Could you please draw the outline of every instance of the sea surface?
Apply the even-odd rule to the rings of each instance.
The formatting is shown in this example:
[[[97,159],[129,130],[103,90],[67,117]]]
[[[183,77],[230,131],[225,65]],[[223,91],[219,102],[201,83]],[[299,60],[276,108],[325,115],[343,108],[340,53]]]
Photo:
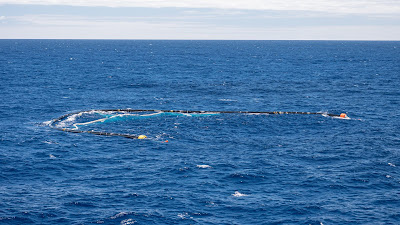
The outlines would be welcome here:
[[[123,40],[0,40],[0,224],[318,224],[400,224],[400,42],[318,41],[195,41]],[[125,108],[171,110],[294,111],[331,113],[335,114],[346,113],[351,119],[341,119],[316,115],[263,115],[241,114],[194,116],[169,114],[137,119],[123,119],[80,126],[80,128],[119,132],[147,136],[144,140],[101,136],[84,133],[69,133],[51,129],[48,125],[51,120],[66,114],[86,110]]]

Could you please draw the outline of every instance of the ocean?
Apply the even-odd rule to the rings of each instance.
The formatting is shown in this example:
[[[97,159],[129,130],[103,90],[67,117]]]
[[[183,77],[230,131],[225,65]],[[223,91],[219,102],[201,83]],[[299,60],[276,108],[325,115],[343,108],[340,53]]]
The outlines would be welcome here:
[[[319,224],[400,224],[400,41],[221,41],[147,40],[0,40],[0,224]],[[94,110],[91,117],[102,116],[100,109],[129,109],[223,111],[290,111],[338,114],[346,113],[350,119],[341,119],[322,115],[270,114],[229,114],[195,115],[167,113],[147,117],[121,116],[108,120],[79,125],[79,129],[146,135],[146,139],[132,139],[116,136],[102,136],[86,133],[71,133],[53,129],[48,124],[60,116],[85,110]],[[76,125],[75,117],[69,119],[70,126]]]

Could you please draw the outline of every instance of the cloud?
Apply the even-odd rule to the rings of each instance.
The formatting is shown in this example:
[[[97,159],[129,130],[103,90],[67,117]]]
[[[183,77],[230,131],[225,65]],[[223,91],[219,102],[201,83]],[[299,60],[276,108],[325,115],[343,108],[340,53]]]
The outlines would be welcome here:
[[[393,14],[400,13],[400,1],[390,0],[292,0],[290,1],[276,0],[201,0],[203,1],[195,0],[117,0],[113,1],[109,0],[25,0],[21,1],[11,0],[0,0],[0,4],[22,4],[45,5],[57,5],[80,6],[94,6],[117,7],[140,7],[161,8],[166,7],[189,8],[207,8],[251,10],[293,10],[310,11],[343,13],[370,14]]]
[[[397,40],[400,35],[400,30],[397,25],[364,25],[360,26],[354,25],[332,25],[328,26],[315,24],[311,26],[307,24],[300,24],[297,26],[290,24],[283,24],[277,25],[274,23],[267,24],[263,23],[259,26],[249,26],[247,22],[243,25],[238,25],[234,23],[229,24],[201,21],[183,19],[179,17],[169,19],[154,17],[151,20],[147,17],[91,17],[64,15],[27,15],[6,18],[18,22],[12,26],[3,26],[0,34],[0,38],[76,39],[193,39],[214,39],[237,40],[380,40]]]
[[[131,1],[104,1],[100,0],[86,1],[28,0],[11,2],[20,4],[1,5],[11,0],[0,0],[0,8],[2,12],[0,19],[0,38],[48,38],[131,39],[259,39],[268,40],[279,39],[354,40],[397,40],[400,35],[400,13],[359,13],[371,6],[366,3],[364,8],[358,5],[363,0],[348,0],[348,2],[320,0],[317,4],[311,6],[310,0],[285,2],[277,1],[246,0],[249,4],[245,5],[243,0],[230,1],[214,0],[203,0],[201,5],[193,0],[168,1],[164,0]],[[381,0],[381,7],[386,2],[395,5],[399,3]],[[348,10],[358,8],[357,13],[346,13]],[[102,5],[104,7],[89,7]],[[375,9],[382,10],[377,5]],[[191,7],[185,7],[192,3]],[[300,4],[305,1],[305,5]]]

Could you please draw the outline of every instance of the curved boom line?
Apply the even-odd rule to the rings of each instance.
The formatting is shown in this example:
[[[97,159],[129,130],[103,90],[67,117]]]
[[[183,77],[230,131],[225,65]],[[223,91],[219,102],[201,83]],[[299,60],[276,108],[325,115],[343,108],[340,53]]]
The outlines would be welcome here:
[[[168,112],[189,114],[193,113],[198,114],[263,114],[267,115],[274,114],[292,114],[321,115],[333,117],[341,117],[344,115],[333,114],[318,112],[296,112],[274,111],[210,111],[188,110],[163,110],[141,109],[103,109],[99,110],[85,110],[66,114],[52,120],[48,125],[53,129],[66,132],[75,133],[88,133],[97,135],[110,136],[119,136],[132,139],[143,139],[139,137],[144,135],[135,135],[129,134],[113,133],[97,131],[90,130],[88,131],[76,129],[55,127],[55,125],[60,122],[65,118],[70,117],[68,116],[74,115],[96,111],[121,112],[147,112],[164,113]]]

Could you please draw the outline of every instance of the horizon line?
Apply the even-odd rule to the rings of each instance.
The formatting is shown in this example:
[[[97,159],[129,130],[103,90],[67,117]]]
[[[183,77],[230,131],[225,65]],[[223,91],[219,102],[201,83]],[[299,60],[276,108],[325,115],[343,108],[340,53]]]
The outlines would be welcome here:
[[[112,40],[120,40],[133,41],[138,40],[145,41],[143,40],[156,41],[357,41],[362,42],[360,41],[371,42],[383,41],[392,42],[396,42],[400,41],[400,39],[396,40],[380,39],[359,39],[361,40],[355,39],[156,39],[158,38],[153,39],[149,38],[150,39],[122,38],[123,39],[117,38],[63,38],[0,38],[0,40],[105,40],[103,41]]]

